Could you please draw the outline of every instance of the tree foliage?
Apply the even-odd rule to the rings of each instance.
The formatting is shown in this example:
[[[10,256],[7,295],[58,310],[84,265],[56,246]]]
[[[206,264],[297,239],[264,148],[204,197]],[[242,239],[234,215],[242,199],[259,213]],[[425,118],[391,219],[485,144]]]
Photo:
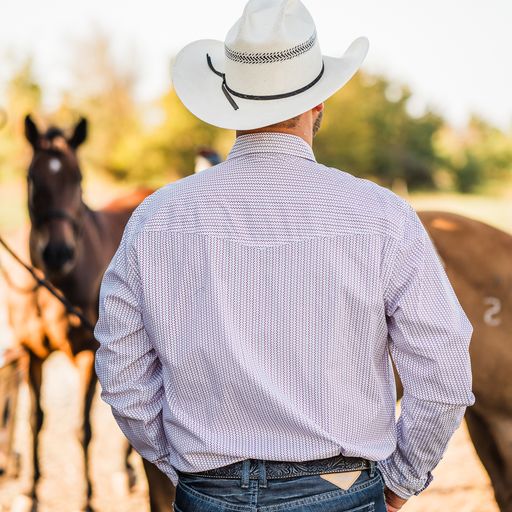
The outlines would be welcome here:
[[[116,179],[156,186],[193,173],[196,151],[201,147],[214,147],[225,157],[234,139],[233,132],[218,129],[200,121],[186,110],[170,86],[166,93],[150,102],[138,102],[136,93],[138,80],[136,56],[129,52],[127,62],[120,62],[114,57],[108,36],[100,32],[76,45],[73,51],[72,86],[63,96],[57,109],[47,112],[42,106],[43,92],[34,75],[31,60],[24,61],[9,80],[4,100],[0,103],[8,114],[8,125],[0,131],[0,179],[7,177],[6,168],[14,172],[26,164],[27,146],[23,139],[22,120],[27,112],[37,112],[40,121],[69,128],[79,115],[85,115],[90,123],[90,137],[80,156],[86,171],[107,174]],[[501,131],[477,116],[473,116],[464,130],[454,130],[439,113],[427,109],[421,116],[413,116],[408,109],[413,94],[406,86],[392,82],[385,77],[359,72],[347,85],[327,101],[323,125],[315,141],[315,151],[318,161],[376,181],[392,189],[399,183],[409,189],[431,189],[442,188],[466,192],[476,191],[486,183],[508,180],[512,177],[512,134]]]
[[[358,73],[349,84],[327,101],[326,108],[326,123],[316,140],[316,151],[319,157],[329,165],[343,168],[358,176],[375,179],[390,187],[396,179],[402,180],[412,187],[434,187],[433,172],[436,167],[437,159],[432,140],[435,134],[443,124],[443,119],[431,111],[418,118],[412,117],[407,110],[407,104],[412,94],[407,88],[395,86],[384,78]]]

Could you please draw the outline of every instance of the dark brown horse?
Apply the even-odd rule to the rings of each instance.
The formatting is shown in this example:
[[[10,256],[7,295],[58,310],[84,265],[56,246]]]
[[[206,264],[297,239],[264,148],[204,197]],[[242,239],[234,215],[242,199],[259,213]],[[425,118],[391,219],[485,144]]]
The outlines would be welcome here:
[[[82,199],[82,175],[76,153],[77,149],[86,139],[87,125],[85,118],[79,121],[70,137],[66,137],[59,128],[51,128],[42,135],[31,118],[27,116],[25,122],[25,134],[33,149],[33,156],[27,176],[28,192],[28,208],[31,222],[30,239],[30,257],[33,265],[42,271],[48,280],[63,293],[68,300],[81,311],[91,325],[97,322],[100,283],[105,270],[119,244],[125,225],[136,206],[149,194],[150,190],[141,190],[98,211],[91,210]],[[98,345],[90,328],[80,323],[71,315],[66,318],[67,339],[71,356],[80,359],[80,366],[85,392],[82,432],[82,442],[84,453],[87,484],[87,510],[91,511],[92,490],[88,460],[88,448],[91,438],[90,411],[97,381],[94,369],[94,354]],[[36,486],[40,474],[37,454],[38,436],[43,420],[43,412],[40,405],[40,394],[43,358],[32,347],[27,347],[30,358],[30,381],[34,394],[34,480],[33,497],[36,504]],[[144,460],[144,466],[149,480],[151,511],[171,511],[174,498],[174,488],[169,480],[153,465]]]

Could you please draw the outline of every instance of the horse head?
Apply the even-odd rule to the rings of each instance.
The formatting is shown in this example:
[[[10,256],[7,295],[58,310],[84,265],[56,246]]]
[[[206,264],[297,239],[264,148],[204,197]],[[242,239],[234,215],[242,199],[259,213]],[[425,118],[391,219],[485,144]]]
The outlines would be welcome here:
[[[80,236],[82,221],[86,208],[82,200],[82,175],[76,153],[78,147],[85,141],[87,134],[87,121],[83,118],[77,123],[70,137],[66,137],[62,130],[52,126],[45,133],[40,133],[34,122],[28,114],[25,119],[25,135],[33,149],[33,156],[27,173],[28,195],[28,208],[32,226],[31,247],[31,255],[34,262],[50,277],[56,278],[63,277],[71,271],[76,261],[77,245]]]

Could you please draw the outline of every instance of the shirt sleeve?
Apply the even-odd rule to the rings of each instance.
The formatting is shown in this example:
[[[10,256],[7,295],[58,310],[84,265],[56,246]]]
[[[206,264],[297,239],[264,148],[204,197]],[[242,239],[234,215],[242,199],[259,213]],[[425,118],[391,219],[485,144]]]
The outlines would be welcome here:
[[[406,202],[406,219],[402,238],[398,241],[385,294],[385,303],[390,353],[395,364],[404,388],[404,393],[401,403],[401,412],[397,425],[397,447],[390,457],[378,464],[387,487],[401,497],[406,499],[424,490],[432,480],[432,471],[441,459],[449,440],[461,422],[466,408],[474,403],[474,396],[471,390],[472,380],[468,347],[474,330],[458,300],[432,242],[418,215]]]
[[[111,406],[114,417],[122,431],[137,452],[145,459],[153,463],[176,484],[178,480],[177,474],[168,461],[169,454],[162,419],[162,411],[164,396],[161,364],[144,326],[142,314],[142,299],[141,284],[136,255],[133,241],[136,237],[135,230],[135,216],[128,223],[119,247],[105,273],[101,284],[99,304],[99,318],[95,328],[95,336],[100,345],[96,354],[95,367],[102,389],[101,398]]]

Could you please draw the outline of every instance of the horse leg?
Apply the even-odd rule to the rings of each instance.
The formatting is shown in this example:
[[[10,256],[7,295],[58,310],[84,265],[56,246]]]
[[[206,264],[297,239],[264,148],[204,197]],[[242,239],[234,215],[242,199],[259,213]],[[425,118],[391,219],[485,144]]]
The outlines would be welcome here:
[[[469,432],[478,455],[489,475],[494,491],[496,500],[501,512],[512,512],[512,453],[510,449],[512,438],[512,432],[506,430],[511,428],[511,419],[496,422],[486,414],[481,414],[473,407],[466,410],[466,420]]]
[[[143,458],[143,463],[148,482],[150,503],[150,512],[172,512],[175,498],[175,487],[166,475],[160,471],[157,467]]]
[[[134,468],[130,461],[130,456],[133,450],[131,444],[127,443],[125,455],[125,469],[127,474],[128,480],[128,486],[130,491],[133,490],[137,482],[137,476]]]
[[[94,354],[90,351],[85,351],[78,354],[77,358],[77,362],[80,372],[82,388],[85,392],[84,398],[83,419],[81,433],[81,442],[84,454],[84,464],[86,483],[86,506],[85,510],[88,512],[94,512],[91,505],[92,491],[92,487],[90,471],[89,456],[89,446],[92,436],[90,416],[92,404],[96,388],[97,378],[94,368]]]
[[[502,484],[499,488],[499,492],[496,492],[496,498],[499,506],[502,512],[512,512],[512,417],[505,416],[501,411],[498,415],[489,415],[488,423],[492,434],[501,457],[502,465],[502,469],[501,478]]]
[[[29,381],[31,392],[31,417],[33,457],[33,474],[32,487],[30,492],[30,496],[33,502],[32,511],[35,512],[38,506],[37,493],[37,486],[40,478],[39,449],[39,435],[43,425],[44,415],[41,405],[42,366],[44,361],[31,352],[29,352]]]

